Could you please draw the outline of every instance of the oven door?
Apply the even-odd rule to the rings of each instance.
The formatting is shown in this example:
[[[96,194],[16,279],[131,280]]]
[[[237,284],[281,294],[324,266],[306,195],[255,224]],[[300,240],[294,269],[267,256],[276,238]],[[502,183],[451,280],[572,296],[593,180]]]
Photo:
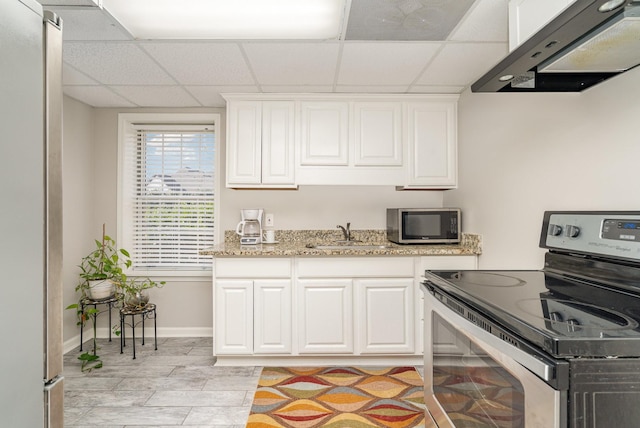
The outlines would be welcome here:
[[[442,303],[429,292],[425,290],[425,400],[427,408],[439,427],[471,426],[476,427],[566,427],[566,392],[556,390],[534,372],[543,377],[553,376],[555,369],[553,364],[531,355],[507,343],[468,321]]]

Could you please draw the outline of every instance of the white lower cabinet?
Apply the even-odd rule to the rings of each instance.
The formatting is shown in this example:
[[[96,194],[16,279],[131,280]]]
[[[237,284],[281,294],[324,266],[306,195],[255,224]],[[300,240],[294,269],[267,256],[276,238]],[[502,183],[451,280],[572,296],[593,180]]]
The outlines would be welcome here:
[[[253,353],[253,280],[228,280],[218,279],[215,284],[215,308],[214,312],[215,328],[215,349],[217,354],[231,354],[240,355]]]
[[[297,281],[299,320],[298,324],[299,350],[300,354],[318,353],[322,354],[345,353],[353,353],[354,348],[353,325],[353,282],[349,279],[309,279]]]
[[[291,258],[216,258],[214,262],[213,276],[214,282],[214,347],[216,355],[290,354],[292,351],[292,303]]]
[[[423,303],[419,280],[425,269],[477,269],[477,258],[473,256],[395,257],[367,257],[215,258],[214,263],[214,351],[221,359],[241,364],[249,356],[260,358],[285,358],[289,357],[324,358],[359,356],[363,358],[409,357],[423,354]],[[443,331],[436,333],[436,344],[444,348],[451,347],[454,340]]]
[[[292,327],[291,318],[291,281],[280,279],[250,280],[226,280],[222,279],[216,281],[215,333],[216,353],[237,355],[246,354],[289,354],[292,350],[291,331]]]
[[[370,354],[415,353],[415,289],[414,278],[403,278],[371,279],[365,278],[343,279],[302,279],[297,282],[299,319],[298,327],[299,349],[300,354],[316,353],[327,354],[341,353]]]
[[[292,329],[291,280],[277,280],[254,280],[254,334],[253,339],[255,354],[290,354],[292,350]]]
[[[296,265],[298,277],[296,284],[298,296],[299,353],[323,353],[327,354],[344,353],[356,355],[374,354],[378,355],[407,354],[416,352],[416,320],[415,312],[417,284],[415,278],[417,259],[412,257],[341,257],[337,258],[316,258],[299,260]]]
[[[388,279],[360,279],[355,282],[362,313],[359,314],[358,319],[359,352],[364,354],[375,353],[415,353],[415,327],[416,323],[414,307],[415,303],[415,282],[413,278],[392,278]]]

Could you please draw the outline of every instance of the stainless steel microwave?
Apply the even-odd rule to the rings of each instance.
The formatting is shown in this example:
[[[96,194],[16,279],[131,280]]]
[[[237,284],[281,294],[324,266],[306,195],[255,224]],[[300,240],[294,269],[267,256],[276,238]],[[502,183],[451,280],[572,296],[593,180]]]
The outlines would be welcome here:
[[[398,244],[451,244],[460,242],[461,232],[461,213],[459,208],[439,208],[435,209],[427,208],[423,209],[417,208],[388,208],[387,213],[387,239]]]

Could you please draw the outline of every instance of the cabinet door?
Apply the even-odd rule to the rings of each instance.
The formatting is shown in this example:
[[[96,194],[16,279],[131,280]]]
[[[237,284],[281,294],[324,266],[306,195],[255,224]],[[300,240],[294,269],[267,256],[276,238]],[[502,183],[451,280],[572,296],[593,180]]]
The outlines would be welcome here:
[[[408,187],[438,187],[447,188],[456,186],[457,178],[457,158],[456,101],[445,99],[441,101],[432,101],[416,103],[407,103],[407,123],[409,158],[409,169]]]
[[[348,102],[313,101],[315,102],[301,102],[301,152],[300,165],[324,165],[343,166],[348,165]]]
[[[353,120],[354,144],[354,166],[402,166],[401,102],[355,102]]]
[[[528,39],[550,21],[575,0],[511,0],[509,3],[509,47],[511,51]]]
[[[229,102],[228,109],[227,129],[228,134],[227,155],[227,186],[231,187],[235,184],[245,185],[250,184],[256,185],[261,183],[261,172],[262,154],[261,150],[262,128],[262,103],[258,101],[235,101]]]
[[[299,280],[297,285],[299,292],[298,296],[299,320],[298,324],[299,350],[300,354],[309,353],[321,354],[326,353],[353,353],[353,314],[352,281],[347,279],[334,279],[310,280]]]
[[[415,353],[415,327],[416,321],[414,313],[414,293],[415,287],[413,278],[398,278],[396,279],[359,279],[356,286],[359,293],[358,301],[361,307],[358,319],[359,326],[358,330],[360,353]]]
[[[215,332],[215,349],[217,354],[251,354],[253,350],[253,280],[216,280],[215,285],[215,302],[214,306]]]
[[[262,184],[294,184],[295,159],[294,154],[294,103],[290,101],[267,101],[262,104],[262,171],[261,180]]]
[[[291,280],[254,280],[254,354],[290,354],[292,349],[291,284]]]

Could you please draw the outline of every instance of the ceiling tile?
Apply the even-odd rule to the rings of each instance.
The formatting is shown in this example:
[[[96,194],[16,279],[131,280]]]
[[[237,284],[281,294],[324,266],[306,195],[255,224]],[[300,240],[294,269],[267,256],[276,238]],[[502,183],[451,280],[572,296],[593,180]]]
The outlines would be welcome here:
[[[141,107],[198,107],[202,106],[199,102],[180,86],[111,86],[111,89],[137,105]]]
[[[444,41],[475,0],[457,0],[453,1],[433,0],[351,0],[351,6],[349,14],[345,40],[388,40],[421,41]]]
[[[337,84],[342,85],[408,85],[416,79],[430,60],[441,47],[441,43],[399,43],[395,42],[361,43],[353,43],[344,44]]]
[[[260,85],[332,85],[335,78],[335,68],[338,60],[339,46],[338,42],[295,43],[244,43],[243,47],[257,80]]]
[[[220,94],[225,93],[255,93],[259,92],[257,86],[186,86],[185,89],[205,107],[226,107],[226,102]]]
[[[63,55],[64,60],[78,70],[92,77],[101,83],[118,85],[123,84],[148,84],[152,85],[165,84],[175,84],[174,80],[169,76],[136,45],[128,42],[94,42],[90,43],[80,42],[68,42],[64,44]]]
[[[64,86],[63,89],[64,94],[86,104],[96,107],[135,107],[136,105],[128,101],[112,91],[102,86]]]
[[[50,3],[63,20],[64,89],[66,94],[90,105],[101,107],[161,106],[166,107],[191,106],[222,107],[226,104],[220,93],[332,93],[460,93],[507,54],[507,24],[508,0],[477,0],[467,9],[471,0],[348,0],[371,18],[380,17],[378,12],[386,7],[398,9],[406,16],[425,8],[467,10],[446,41],[372,41],[382,25],[393,25],[391,21],[364,25],[370,41],[249,40],[135,40],[107,11],[96,6],[97,0],[39,0],[43,3]],[[424,27],[429,20],[440,20],[436,12],[413,21]],[[443,22],[437,22],[428,31],[435,32]],[[447,32],[441,30],[439,38]]]
[[[507,43],[487,43],[483,44],[473,43],[457,43],[455,44],[447,44],[438,54],[421,77],[414,84],[419,85],[443,85],[466,86],[482,75],[507,54]]]
[[[168,72],[181,84],[188,85],[249,85],[255,83],[240,49],[236,43],[199,42],[185,43],[181,42],[171,43],[165,42],[161,43],[142,43],[141,46]]]
[[[460,41],[483,41],[508,42],[508,4],[509,0],[483,0],[476,2],[475,6],[465,18],[456,30],[451,34],[449,40]]]
[[[50,9],[63,19],[63,30],[62,32],[64,41],[90,40],[130,40],[131,38],[127,31],[118,24],[107,12],[97,8],[77,8],[51,7]]]
[[[78,71],[71,66],[63,62],[63,71],[62,75],[63,79],[63,85],[96,85],[99,83],[92,79],[88,76]]]

